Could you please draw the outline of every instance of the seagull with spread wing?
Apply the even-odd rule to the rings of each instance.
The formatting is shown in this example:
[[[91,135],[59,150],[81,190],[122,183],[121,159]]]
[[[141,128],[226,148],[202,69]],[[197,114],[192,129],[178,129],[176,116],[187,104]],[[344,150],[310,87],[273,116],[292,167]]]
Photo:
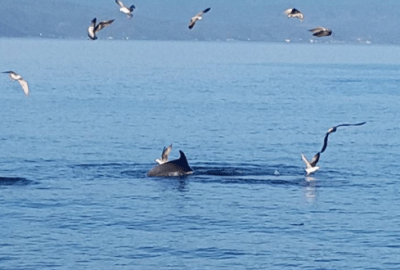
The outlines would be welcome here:
[[[24,80],[21,75],[18,74],[13,71],[6,71],[1,73],[7,73],[12,81],[18,81],[22,88],[25,94],[25,95],[29,96],[29,87],[27,81]]]
[[[128,18],[132,18],[132,12],[134,11],[135,7],[136,6],[132,5],[129,7],[125,6],[122,2],[123,1],[118,0],[114,1],[120,6],[120,12],[121,12],[127,15]]]
[[[289,18],[297,18],[301,21],[303,21],[304,17],[303,13],[302,13],[298,10],[295,8],[290,8],[284,11],[284,12],[287,16]]]
[[[306,164],[306,168],[307,176],[316,171],[320,169],[320,167],[316,166],[319,160],[320,156],[320,152],[319,152],[313,157],[314,158],[310,161],[309,162],[303,154],[301,154],[302,159],[305,163]]]
[[[202,18],[203,14],[207,13],[211,8],[208,8],[204,10],[192,17],[189,24],[188,28],[191,29],[193,28],[195,24],[198,20],[202,20]]]
[[[96,26],[96,18],[95,18],[91,21],[91,25],[88,28],[88,35],[91,40],[96,40],[97,38],[96,33],[98,32],[105,27],[110,25],[115,21],[113,20],[103,21],[99,23]]]
[[[313,32],[313,36],[319,37],[330,36],[332,34],[332,30],[331,30],[327,28],[321,27],[316,27],[318,28],[314,28],[308,31]]]
[[[167,163],[168,161],[169,155],[171,151],[172,147],[172,144],[167,147],[168,148],[164,147],[161,157],[161,161],[160,159],[156,159],[156,162],[161,165],[162,164]]]

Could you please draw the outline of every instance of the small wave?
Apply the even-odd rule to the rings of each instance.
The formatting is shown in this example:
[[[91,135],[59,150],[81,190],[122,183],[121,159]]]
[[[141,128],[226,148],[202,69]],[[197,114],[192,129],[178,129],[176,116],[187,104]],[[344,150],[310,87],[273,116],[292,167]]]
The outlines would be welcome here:
[[[134,178],[143,178],[146,176],[147,172],[151,166],[147,164],[129,163],[86,163],[82,164],[77,164],[69,166],[74,170],[75,174],[80,175],[84,175],[88,178],[90,176],[95,179],[104,178],[119,178],[127,176]]]
[[[195,174],[199,175],[222,176],[275,176],[294,175],[298,175],[299,169],[298,167],[282,165],[278,165],[270,166],[250,164],[226,165],[218,165],[214,164],[209,166],[195,166],[193,167]]]
[[[215,164],[207,166],[194,166],[193,180],[197,180],[205,182],[233,183],[240,184],[260,184],[283,185],[301,185],[305,184],[304,177],[301,170],[298,167],[282,165],[278,165],[268,166],[256,164],[242,164],[232,165]]]
[[[31,184],[33,181],[25,179],[26,178],[18,177],[0,177],[0,186],[9,186],[14,185],[19,186],[23,186]]]

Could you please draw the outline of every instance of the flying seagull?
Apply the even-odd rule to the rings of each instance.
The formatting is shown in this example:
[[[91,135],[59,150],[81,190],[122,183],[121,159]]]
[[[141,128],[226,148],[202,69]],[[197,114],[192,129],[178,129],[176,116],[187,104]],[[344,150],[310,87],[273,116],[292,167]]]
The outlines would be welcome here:
[[[332,34],[332,30],[331,30],[327,28],[322,27],[318,27],[310,30],[308,31],[313,32],[313,36],[321,37],[326,36],[330,36]]]
[[[191,18],[188,28],[191,29],[193,28],[195,24],[198,20],[202,20],[202,15],[208,12],[211,8],[208,8],[204,10],[197,14],[193,17]]]
[[[365,124],[367,122],[360,122],[362,123],[350,124],[341,124],[333,127],[329,129],[325,136],[324,140],[324,144],[321,150],[321,154],[322,153],[326,150],[328,141],[328,138],[330,134],[336,132],[338,127],[347,126],[360,126]]]
[[[290,8],[284,11],[284,12],[287,16],[289,18],[299,18],[301,22],[302,20],[303,22],[304,16],[304,15],[298,10],[294,8]]]
[[[134,11],[135,7],[136,6],[132,5],[129,7],[126,6],[119,0],[114,1],[120,6],[120,12],[121,12],[127,15],[128,18],[132,18],[132,12]]]
[[[14,81],[18,81],[22,88],[25,94],[25,95],[29,96],[29,89],[28,84],[22,77],[22,76],[12,71],[1,72],[3,73],[8,73],[11,80]]]
[[[168,162],[169,155],[171,151],[172,147],[172,144],[167,147],[168,148],[164,147],[161,157],[161,160],[159,159],[154,160],[159,164],[160,164],[160,165],[165,163]]]
[[[320,169],[320,167],[316,166],[319,160],[320,156],[320,152],[318,152],[313,158],[311,161],[308,161],[304,155],[302,153],[301,156],[306,165],[306,169],[305,169],[307,173],[307,176],[316,171]]]
[[[96,33],[98,32],[105,27],[110,25],[114,20],[103,21],[99,23],[96,26],[96,18],[95,18],[91,21],[91,25],[88,28],[88,35],[91,40],[96,40],[97,38]]]

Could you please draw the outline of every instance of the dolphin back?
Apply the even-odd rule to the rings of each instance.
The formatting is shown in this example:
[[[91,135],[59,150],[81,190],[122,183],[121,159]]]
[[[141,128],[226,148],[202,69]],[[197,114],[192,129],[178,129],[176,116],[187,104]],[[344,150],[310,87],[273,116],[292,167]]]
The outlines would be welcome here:
[[[153,177],[161,177],[182,176],[194,173],[193,172],[193,170],[189,165],[187,159],[185,155],[182,151],[178,151],[180,152],[180,158],[175,160],[170,161],[166,163],[159,165],[150,170],[147,175]]]

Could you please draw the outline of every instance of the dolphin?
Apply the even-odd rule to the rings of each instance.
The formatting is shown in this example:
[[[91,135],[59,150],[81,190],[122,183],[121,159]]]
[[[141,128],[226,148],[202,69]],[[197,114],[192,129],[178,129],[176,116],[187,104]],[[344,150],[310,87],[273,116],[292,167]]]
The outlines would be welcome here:
[[[182,151],[178,151],[180,152],[180,158],[175,160],[170,161],[157,166],[152,169],[148,172],[147,176],[154,177],[161,177],[182,176],[194,173],[193,172],[193,170],[189,165],[187,159],[185,155]]]

